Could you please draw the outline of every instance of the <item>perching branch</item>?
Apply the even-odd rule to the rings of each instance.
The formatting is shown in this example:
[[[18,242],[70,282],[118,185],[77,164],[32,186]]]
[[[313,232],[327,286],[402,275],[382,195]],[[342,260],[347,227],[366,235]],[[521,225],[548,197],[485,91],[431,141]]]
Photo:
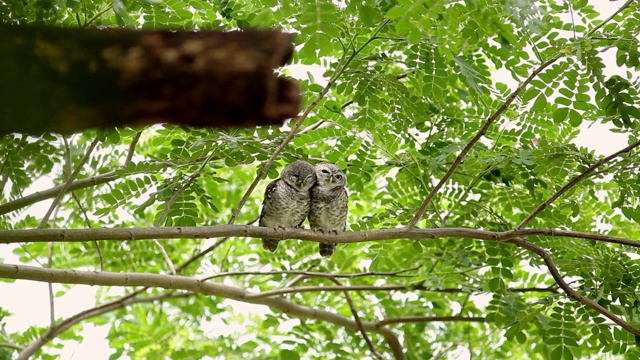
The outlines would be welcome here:
[[[541,204],[518,225],[517,229],[522,229],[527,226],[530,222],[550,205],[554,201],[582,181],[591,175],[596,169],[612,160],[620,155],[631,151],[640,145],[640,141],[637,141],[632,144],[600,160],[591,166],[564,186],[558,191],[547,199]]]
[[[293,228],[281,229],[243,225],[217,225],[219,226],[119,228],[63,229],[0,230],[0,244],[18,243],[91,241],[96,240],[129,241],[159,239],[234,237],[242,237],[276,239],[283,241],[287,239],[296,239],[315,242],[354,243],[395,240],[424,240],[442,238],[468,238],[487,241],[504,242],[518,237],[539,236],[563,237],[593,240],[635,247],[640,247],[640,241],[632,240],[604,235],[557,229],[542,228],[518,229],[499,232],[457,227],[447,228],[415,229],[398,228],[371,230],[355,232],[346,232],[335,234],[315,232],[310,230]]]

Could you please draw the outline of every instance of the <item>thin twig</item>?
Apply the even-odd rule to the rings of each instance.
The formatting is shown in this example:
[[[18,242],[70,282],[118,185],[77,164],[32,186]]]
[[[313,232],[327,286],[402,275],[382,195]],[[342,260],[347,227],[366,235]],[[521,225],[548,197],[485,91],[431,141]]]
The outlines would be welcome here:
[[[299,116],[287,137],[282,142],[267,161],[241,199],[238,205],[234,211],[231,218],[228,223],[230,225],[234,224],[242,208],[257,185],[267,172],[275,160],[293,138],[296,134],[304,121],[310,113],[319,103],[330,89],[338,78],[350,64],[358,53],[364,49],[373,39],[370,38],[359,48],[353,52],[349,58],[342,65],[338,64],[338,69],[323,89],[313,101],[306,109],[303,114]],[[384,23],[379,26],[374,32],[372,36],[376,36],[390,21],[388,18]]]
[[[77,205],[81,210],[83,214],[87,228],[92,228],[92,226],[85,208],[81,203],[79,198],[75,192],[71,190],[71,194]],[[100,271],[104,271],[104,259],[102,251],[99,242],[96,240],[94,240],[93,243],[96,249],[97,253],[99,257],[100,267]]]
[[[402,323],[414,323],[437,322],[486,322],[486,319],[483,317],[475,317],[453,316],[406,316],[402,317],[399,317],[384,319],[377,322],[381,325],[386,325]]]
[[[85,154],[72,174],[70,175],[65,184],[60,190],[42,220],[39,226],[40,229],[43,229],[46,225],[54,209],[55,209],[73,181],[82,169],[84,165],[88,160],[92,152],[100,140],[97,137],[89,146]]]
[[[550,254],[545,250],[539,246],[529,241],[522,238],[516,238],[508,241],[522,248],[530,251],[538,255],[545,263],[550,273],[558,285],[567,295],[613,321],[615,323],[631,333],[637,337],[640,336],[640,330],[639,330],[596,302],[578,293],[574,290],[566,283],[556,267]]]
[[[432,288],[416,284],[409,285],[351,285],[346,287],[342,286],[308,286],[288,287],[265,291],[251,295],[250,298],[260,298],[278,296],[286,294],[313,292],[331,292],[354,291],[388,292],[397,291],[422,291],[436,293],[444,293],[451,294],[468,293],[474,289],[444,288]],[[535,288],[519,288],[507,289],[511,292],[557,292],[552,287],[542,288],[533,287]],[[483,290],[479,288],[474,292],[482,292]]]
[[[486,132],[491,124],[500,116],[515,99],[518,95],[540,72],[560,58],[563,54],[558,54],[551,59],[543,63],[536,69],[529,76],[507,99],[502,105],[485,123],[481,129],[476,135],[465,147],[458,156],[448,171],[429,194],[416,213],[414,217],[406,227],[411,230],[425,213],[427,207],[435,195],[448,179],[452,176],[454,172],[468,152],[475,144]],[[587,38],[611,20],[636,0],[629,0],[609,17],[600,24],[586,34]]]
[[[55,327],[55,306],[53,288],[53,284],[49,283],[48,286],[49,305],[50,311],[50,327]],[[52,269],[52,260],[54,247],[54,243],[50,242],[49,244],[47,268]]]
[[[193,256],[175,270],[179,273],[191,264],[214,250],[228,240],[231,237],[224,237],[219,240],[215,243],[204,250],[198,253]],[[257,217],[250,221],[245,225],[251,225],[258,221]]]
[[[551,59],[543,63],[530,74],[530,76],[515,89],[495,113],[489,117],[477,134],[473,137],[463,149],[445,174],[428,195],[411,221],[407,224],[406,228],[410,229],[414,228],[416,224],[423,216],[429,204],[443,185],[451,177],[466,155],[470,150],[481,138],[486,133],[489,128],[509,106],[526,86],[540,73],[549,66],[559,59],[563,55],[559,54]]]
[[[19,345],[10,343],[0,342],[0,349],[1,347],[14,349],[20,351],[24,350],[24,347]]]
[[[201,174],[207,165],[213,157],[213,150],[201,165],[197,171],[193,173],[181,188],[176,191],[170,199],[165,205],[164,210],[158,218],[154,226],[159,227],[164,221],[171,207],[177,200],[182,193],[193,184],[193,183]],[[156,239],[154,239],[154,243],[159,247],[162,254],[170,269],[172,275],[176,275],[177,274],[175,266],[172,261],[168,254],[161,243]],[[134,141],[132,141],[132,145],[131,149],[133,149]],[[137,137],[133,140],[137,141]]]
[[[84,320],[126,307],[131,305],[165,300],[193,296],[193,293],[175,293],[171,292],[167,294],[160,295],[141,298],[135,297],[147,289],[145,288],[134,292],[116,300],[82,311],[60,322],[54,327],[52,327],[22,350],[16,360],[24,360],[28,359],[37,351],[49,341],[68,329],[72,326],[79,323]]]
[[[41,201],[56,197],[66,184],[62,184],[42,191],[39,191],[34,193],[6,203],[0,204],[0,215],[8,213],[28,206]],[[101,174],[91,177],[75,180],[70,184],[66,191],[77,190],[99,185],[120,179],[119,171],[112,171]],[[173,166],[178,166],[183,165],[179,162],[161,161],[155,161],[146,163],[152,166],[157,165],[161,165],[166,167]],[[120,168],[126,171],[130,162],[125,161]],[[203,157],[196,160],[195,162],[203,161],[207,158]],[[128,153],[127,158],[132,157],[132,152]],[[132,140],[132,145],[130,145],[130,151],[134,145]]]
[[[135,151],[135,148],[139,140],[142,133],[142,130],[136,133],[132,139],[130,144],[126,158],[122,166],[123,169],[127,169],[131,161]]]
[[[315,267],[320,263],[320,259],[316,259],[311,262],[311,263],[306,269],[305,271],[300,271],[299,274],[292,279],[282,287],[287,288],[292,287],[296,285],[307,277],[305,274]]]
[[[177,200],[182,193],[193,184],[193,182],[199,177],[200,173],[199,171],[191,175],[181,188],[176,191],[165,205],[163,211],[160,215],[156,221],[154,225],[155,227],[159,227],[164,221],[171,207]]]
[[[554,201],[580,182],[585,179],[600,166],[607,163],[622,154],[629,152],[640,145],[640,140],[600,160],[576,177],[547,199],[541,204],[518,225],[517,229],[523,229],[527,225],[537,216],[543,211]]]
[[[369,348],[376,358],[382,360],[386,359],[380,353],[375,346],[367,334],[361,321],[354,303],[352,299],[347,290],[344,290],[344,294],[358,328]],[[342,283],[338,280],[334,278],[330,279],[339,286],[343,287]]]
[[[177,275],[176,271],[175,266],[172,261],[162,244],[156,239],[153,239],[153,241],[158,247],[169,268],[170,272],[173,275]]]
[[[203,279],[203,281],[221,277],[247,275],[260,275],[264,276],[285,275],[298,275],[313,278],[346,278],[350,279],[369,276],[396,277],[414,277],[414,275],[401,275],[399,274],[415,270],[423,266],[421,265],[393,272],[368,272],[348,274],[338,274],[303,271],[275,271],[267,272],[251,271],[229,272],[216,274]],[[290,287],[289,285],[284,287]]]

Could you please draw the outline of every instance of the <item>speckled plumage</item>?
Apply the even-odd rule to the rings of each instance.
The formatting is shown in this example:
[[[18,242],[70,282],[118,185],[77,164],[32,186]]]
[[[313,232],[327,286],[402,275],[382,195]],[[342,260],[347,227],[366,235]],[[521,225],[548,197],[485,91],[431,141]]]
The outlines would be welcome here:
[[[306,161],[296,161],[286,166],[281,173],[281,177],[268,184],[265,193],[262,209],[259,220],[259,226],[276,228],[281,227],[296,227],[300,226],[307,216],[310,208],[310,188],[316,183],[316,176],[314,167]],[[279,240],[271,239],[262,239],[262,245],[264,249],[273,252],[277,249]]]
[[[346,177],[339,167],[333,164],[319,164],[315,166],[317,181],[311,190],[311,205],[308,218],[311,229],[326,232],[341,232],[345,231],[348,212],[348,194],[345,187],[346,183]],[[336,243],[320,243],[319,248],[320,254],[325,257],[331,257],[336,247]]]

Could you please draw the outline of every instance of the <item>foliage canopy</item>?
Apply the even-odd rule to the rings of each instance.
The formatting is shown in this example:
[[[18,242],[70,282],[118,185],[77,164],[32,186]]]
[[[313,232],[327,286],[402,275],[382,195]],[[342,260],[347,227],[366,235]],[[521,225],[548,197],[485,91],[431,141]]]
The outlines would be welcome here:
[[[203,0],[89,1],[0,1],[0,22],[18,24],[184,30],[268,27],[297,33],[296,65],[281,71],[298,75],[309,113],[285,126],[253,129],[197,129],[163,126],[86,131],[69,137],[12,135],[0,139],[1,228],[18,231],[38,227],[43,216],[27,206],[56,197],[59,190],[29,198],[34,183],[43,176],[62,186],[79,165],[76,181],[46,223],[49,228],[212,226],[227,224],[251,183],[266,169],[265,175],[234,219],[237,224],[255,224],[265,186],[286,164],[299,159],[334,162],[346,170],[350,192],[349,232],[414,225],[418,228],[465,228],[499,232],[522,228],[569,230],[573,235],[550,232],[500,242],[453,236],[416,240],[402,238],[340,245],[330,261],[319,258],[315,241],[285,240],[274,255],[261,250],[258,239],[236,236],[215,239],[26,243],[11,248],[20,261],[33,266],[121,273],[170,274],[169,258],[181,275],[259,293],[294,286],[292,292],[256,298],[282,298],[304,307],[337,314],[348,321],[375,323],[392,334],[376,331],[357,332],[322,316],[315,319],[278,310],[246,314],[220,294],[212,296],[154,286],[127,289],[128,297],[112,309],[71,322],[68,329],[33,351],[43,359],[55,358],[51,349],[84,337],[80,320],[108,327],[112,358],[255,358],[308,359],[388,357],[394,354],[389,336],[397,336],[407,359],[474,357],[478,359],[574,359],[610,354],[620,358],[638,359],[640,269],[637,242],[617,243],[611,238],[640,239],[640,161],[634,148],[638,145],[640,4],[635,1],[607,1],[608,10],[597,1],[474,0],[453,2],[447,0],[281,1],[228,0],[212,3]],[[607,159],[574,143],[581,127],[600,126],[604,131],[624,135],[630,150]],[[47,334],[48,328],[33,326],[22,332],[7,332],[12,315],[0,307],[0,344],[0,358],[9,358]],[[96,305],[121,299],[121,290],[105,286],[97,292]],[[555,270],[577,296],[590,299],[592,306],[568,293],[551,274]],[[235,330],[212,335],[211,324],[221,320]],[[56,297],[63,296],[72,286],[57,287]],[[629,328],[613,323],[611,316],[621,319]],[[301,76],[295,69],[311,70]]]

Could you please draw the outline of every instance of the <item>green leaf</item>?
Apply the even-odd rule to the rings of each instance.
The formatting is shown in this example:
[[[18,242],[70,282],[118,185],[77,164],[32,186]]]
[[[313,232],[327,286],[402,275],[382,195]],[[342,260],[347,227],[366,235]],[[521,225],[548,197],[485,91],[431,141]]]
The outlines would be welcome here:
[[[299,360],[301,359],[299,355],[295,352],[291,350],[283,349],[280,353],[280,359],[283,360]]]
[[[560,123],[564,121],[567,117],[569,113],[569,109],[567,108],[557,108],[559,109],[555,110],[552,116],[554,120],[555,123]]]

